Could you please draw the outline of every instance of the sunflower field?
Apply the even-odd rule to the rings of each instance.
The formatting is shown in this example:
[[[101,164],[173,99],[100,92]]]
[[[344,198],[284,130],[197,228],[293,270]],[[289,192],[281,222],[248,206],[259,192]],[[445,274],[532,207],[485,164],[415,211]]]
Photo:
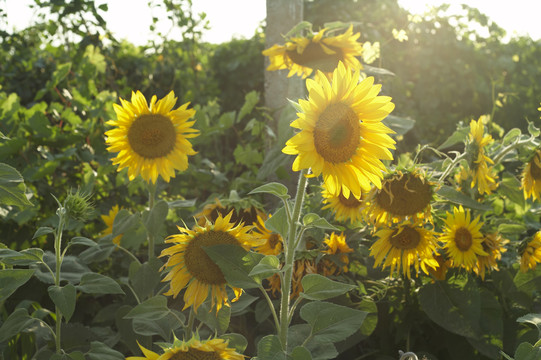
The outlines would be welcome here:
[[[194,14],[192,0],[150,0],[148,8],[166,16],[153,16],[153,38],[144,46],[117,39],[103,18],[108,4],[92,0],[34,0],[35,18],[32,26],[15,31],[3,25],[10,16],[0,0],[0,174],[0,360],[243,360],[362,360],[541,359],[541,43],[526,37],[506,37],[505,31],[475,8],[463,5],[461,14],[448,14],[446,5],[414,17],[392,0],[267,0],[267,19],[251,37],[214,45],[200,40],[209,25],[204,14]],[[156,29],[159,22],[168,22],[183,38],[174,41]],[[276,19],[294,19],[286,29]]]

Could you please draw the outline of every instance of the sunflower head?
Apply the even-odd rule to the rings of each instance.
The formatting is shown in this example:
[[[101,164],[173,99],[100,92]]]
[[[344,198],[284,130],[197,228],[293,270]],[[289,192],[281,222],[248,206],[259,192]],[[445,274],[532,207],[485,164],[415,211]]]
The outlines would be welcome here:
[[[262,242],[260,245],[255,246],[254,251],[266,255],[279,255],[283,250],[283,239],[281,235],[270,230],[266,228],[265,224],[265,220],[266,216],[257,215],[257,222],[255,223],[255,227],[252,233],[254,236]],[[269,215],[269,219],[270,217],[273,215]]]
[[[101,215],[102,220],[103,220],[107,227],[102,233],[103,236],[107,235],[112,234],[114,220],[120,210],[119,206],[115,204],[111,209],[107,215]],[[112,239],[113,243],[120,245],[120,241],[122,237],[122,234],[121,234]]]
[[[535,201],[541,199],[541,149],[537,149],[534,153],[532,158],[526,164],[522,173],[522,187],[525,199],[531,198]]]
[[[244,356],[238,353],[233,349],[228,347],[228,341],[218,338],[203,340],[194,337],[187,341],[183,341],[176,339],[174,343],[170,346],[163,348],[164,352],[160,355],[146,348],[139,344],[140,349],[143,353],[144,357],[129,357],[125,360],[212,360],[244,360]]]
[[[238,201],[227,199],[220,200],[219,198],[215,198],[213,203],[209,203],[204,206],[201,212],[195,215],[195,217],[199,225],[204,225],[207,220],[213,222],[220,216],[224,217],[230,213],[232,213],[231,218],[231,222],[237,225],[238,224],[243,223],[248,226],[255,225],[259,216],[265,217],[265,215],[259,208],[259,204],[245,199]]]
[[[538,263],[541,263],[541,231],[537,231],[533,237],[529,239],[524,241],[519,248],[520,260],[520,268],[521,272],[526,272],[530,270],[534,270],[537,266]]]
[[[283,152],[290,155],[297,155],[293,163],[293,170],[312,169],[312,176],[322,175],[328,191],[335,194],[342,193],[346,198],[352,193],[356,198],[360,198],[362,190],[368,192],[372,183],[381,188],[381,179],[386,168],[381,160],[389,160],[393,158],[389,149],[394,149],[394,142],[388,134],[394,132],[380,122],[395,108],[390,97],[378,96],[381,86],[372,84],[374,80],[371,76],[358,84],[359,72],[352,73],[341,62],[335,71],[330,82],[323,76],[319,76],[317,81],[308,78],[306,82],[309,93],[308,100],[299,99],[299,106],[302,111],[297,114],[299,118],[292,122],[291,126],[301,131],[287,141]]]
[[[268,56],[270,64],[267,68],[268,71],[287,69],[289,70],[288,77],[296,75],[306,78],[315,70],[328,75],[332,73],[341,61],[348,67],[354,70],[362,69],[362,65],[357,59],[362,53],[362,45],[356,41],[360,37],[360,33],[353,33],[353,29],[351,25],[347,30],[339,35],[333,36],[327,35],[333,31],[327,28],[322,29],[316,34],[311,33],[307,36],[293,37],[289,38],[284,45],[275,45],[270,48],[263,51],[263,55]]]
[[[434,254],[437,246],[433,231],[424,227],[421,223],[411,223],[407,222],[402,224],[383,228],[377,231],[375,236],[379,238],[370,248],[370,256],[375,257],[375,262],[374,267],[382,266],[383,269],[390,266],[391,277],[395,272],[400,273],[405,277],[411,279],[411,266],[413,265],[417,273],[421,270],[427,274],[429,268],[435,268],[439,265],[434,258]]]
[[[500,234],[496,233],[490,233],[484,236],[482,243],[483,250],[489,255],[485,256],[478,256],[476,265],[473,270],[478,275],[484,280],[486,271],[490,271],[494,270],[498,271],[498,266],[497,262],[501,259],[503,253],[507,251],[506,246],[509,242],[509,240],[503,238]]]
[[[443,254],[438,253],[436,254],[435,254],[434,258],[437,262],[437,266],[434,268],[428,268],[428,270],[431,276],[435,279],[441,281],[445,281],[447,272],[448,270],[451,266],[451,260],[446,258]]]
[[[251,228],[242,224],[235,225],[231,221],[232,211],[226,217],[219,216],[213,224],[209,221],[203,226],[196,225],[193,230],[182,227],[178,227],[180,234],[170,236],[164,241],[172,245],[162,251],[160,257],[167,257],[167,261],[163,268],[167,268],[168,273],[163,281],[170,281],[170,290],[164,294],[176,297],[185,287],[184,300],[185,304],[184,309],[193,305],[195,312],[211,292],[212,306],[216,305],[217,312],[224,304],[229,305],[227,293],[225,288],[226,280],[223,273],[216,263],[205,252],[205,247],[224,244],[240,246],[248,250],[255,244],[252,236],[249,232]],[[241,295],[242,289],[238,288],[233,288],[236,296],[235,300]]]
[[[384,224],[389,225],[407,220],[416,221],[421,220],[432,222],[431,205],[435,188],[435,183],[427,180],[425,176],[419,171],[414,170],[404,172],[398,171],[385,178],[380,189],[373,188],[368,197],[369,205],[367,209],[367,215],[372,223],[380,225]]]
[[[323,257],[318,263],[318,272],[325,276],[337,275],[342,272],[348,272],[349,258],[347,254],[355,251],[347,245],[346,238],[343,232],[339,234],[333,232],[322,242],[326,245],[326,249],[322,252],[328,255],[336,257],[336,260],[327,258],[328,256]]]
[[[351,224],[364,220],[364,213],[365,204],[363,200],[363,193],[359,199],[351,193],[346,197],[341,190],[338,194],[331,193],[323,183],[321,194],[323,198],[323,204],[327,204],[321,208],[323,209],[330,209],[334,214],[334,218],[338,221],[344,222],[349,220]]]
[[[483,248],[482,244],[483,240],[483,236],[480,231],[483,224],[480,220],[479,216],[472,220],[470,210],[464,210],[462,206],[455,207],[452,214],[447,211],[447,218],[445,221],[445,227],[444,232],[439,238],[444,245],[447,255],[452,261],[452,267],[462,267],[469,271],[473,269],[477,262],[478,256],[488,256],[488,254]]]
[[[195,110],[187,108],[190,103],[186,103],[173,111],[177,99],[172,91],[164,99],[157,100],[156,96],[151,97],[150,106],[141,92],[132,92],[131,102],[120,99],[122,106],[114,103],[114,109],[117,115],[117,119],[108,121],[107,124],[114,127],[105,133],[109,152],[118,153],[112,160],[114,165],[118,165],[118,171],[128,167],[128,174],[130,181],[140,174],[146,182],[155,183],[159,175],[168,183],[175,175],[175,170],[184,171],[188,166],[188,156],[196,153],[188,139],[198,136],[199,132],[191,127],[195,121],[188,121],[195,114]]]

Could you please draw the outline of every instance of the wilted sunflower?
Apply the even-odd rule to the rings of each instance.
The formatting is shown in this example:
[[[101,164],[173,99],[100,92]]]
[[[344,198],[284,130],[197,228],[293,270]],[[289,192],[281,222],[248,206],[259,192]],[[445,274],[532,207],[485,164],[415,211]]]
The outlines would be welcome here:
[[[348,272],[349,258],[347,254],[355,251],[347,245],[346,237],[343,233],[337,234],[333,232],[322,242],[327,246],[327,249],[323,250],[323,253],[333,256],[333,255],[338,256],[338,259],[342,266],[338,266],[336,262],[329,259],[326,256],[322,258],[318,264],[318,272],[325,276],[337,275],[342,272]]]
[[[193,337],[190,341],[184,341],[176,340],[174,344],[169,348],[165,349],[164,353],[160,355],[150,350],[145,348],[139,344],[140,349],[143,353],[144,357],[136,356],[126,358],[126,360],[244,360],[244,356],[236,352],[235,349],[228,348],[228,342],[218,338],[201,341]]]
[[[494,169],[488,165],[494,162],[486,155],[485,148],[494,141],[492,136],[484,133],[484,122],[487,117],[482,115],[477,121],[471,119],[470,126],[470,131],[468,141],[466,145],[466,151],[470,160],[468,161],[469,171],[466,171],[464,167],[461,167],[461,171],[457,174],[457,180],[459,183],[466,180],[471,176],[471,188],[474,188],[476,184],[480,195],[486,194],[488,195],[498,187],[496,180],[496,175]]]
[[[112,234],[114,220],[120,210],[118,205],[114,205],[111,209],[108,214],[109,215],[101,215],[101,217],[104,222],[107,226],[107,227],[104,231],[103,229],[102,235],[107,235]],[[120,241],[122,237],[122,233],[112,239],[112,242],[118,245],[120,245]]]
[[[526,272],[530,270],[534,270],[537,266],[538,263],[541,263],[541,231],[538,231],[534,236],[532,240],[528,241],[525,245],[518,249],[521,257],[520,262],[520,268],[521,272]]]
[[[377,96],[382,85],[373,85],[374,78],[370,77],[358,84],[359,72],[351,73],[341,62],[334,72],[332,83],[322,76],[318,77],[319,83],[309,78],[306,82],[309,93],[308,100],[299,99],[299,105],[303,112],[297,113],[298,117],[290,126],[302,130],[288,140],[283,150],[284,154],[297,155],[292,166],[294,171],[311,168],[313,177],[322,175],[328,191],[337,194],[341,192],[347,198],[352,192],[355,197],[360,198],[362,190],[368,192],[373,182],[379,189],[381,185],[382,172],[386,169],[381,159],[391,160],[393,157],[389,149],[394,149],[394,140],[387,134],[394,133],[381,122],[395,108],[389,96]]]
[[[534,155],[532,159],[527,163],[522,173],[522,187],[525,200],[531,197],[534,201],[541,199],[541,150],[537,150]]]
[[[434,268],[428,268],[429,273],[433,276],[436,280],[443,281],[446,279],[446,275],[448,270],[451,266],[451,260],[446,258],[445,255],[439,254],[441,253],[436,253],[434,257],[438,264],[438,266]]]
[[[429,181],[417,170],[403,172],[399,171],[385,178],[380,189],[373,188],[367,197],[369,204],[367,208],[366,213],[371,222],[377,225],[385,225],[390,226],[394,223],[398,223],[408,220],[415,222],[421,220],[432,222],[431,207],[435,187],[435,183]]]
[[[223,244],[239,245],[248,250],[253,246],[252,237],[249,233],[250,228],[241,224],[235,226],[231,221],[232,212],[225,217],[219,216],[213,225],[209,220],[204,226],[195,225],[193,231],[182,227],[178,227],[181,234],[171,235],[164,241],[173,245],[162,251],[160,257],[169,256],[164,267],[169,271],[163,281],[170,281],[170,289],[164,294],[176,297],[185,288],[184,300],[185,304],[184,309],[191,306],[196,310],[205,300],[211,291],[212,307],[216,306],[217,312],[224,303],[228,306],[228,298],[225,287],[226,280],[221,270],[205,252],[204,247]],[[241,295],[242,289],[232,287],[236,296],[233,302]]]
[[[353,224],[364,219],[364,205],[361,194],[361,198],[356,198],[351,192],[347,198],[341,191],[337,194],[329,192],[324,183],[323,188],[321,193],[323,198],[323,203],[327,205],[322,207],[322,210],[327,209],[331,209],[334,214],[334,218],[338,221],[344,222],[348,220]]]
[[[218,216],[225,216],[233,211],[230,221],[236,225],[243,222],[246,226],[256,224],[258,216],[265,216],[265,214],[255,206],[251,204],[240,204],[240,202],[234,203],[225,199],[223,205],[219,198],[215,198],[214,203],[207,204],[203,207],[202,211],[194,216],[200,226],[205,224],[207,220],[214,222]]]
[[[379,238],[370,248],[370,255],[375,258],[374,268],[382,264],[382,270],[390,265],[390,273],[392,277],[395,272],[401,273],[409,279],[411,278],[411,267],[413,264],[418,275],[420,267],[427,275],[429,268],[436,268],[439,264],[434,258],[434,254],[437,246],[433,231],[425,228],[421,223],[406,223],[390,228],[382,228],[374,234]]]
[[[270,231],[265,225],[265,219],[261,216],[257,215],[257,222],[255,223],[255,227],[252,233],[254,236],[260,240],[263,240],[263,243],[254,247],[254,251],[266,255],[277,255],[282,253],[283,247],[283,240],[281,235],[277,233]],[[270,217],[273,215],[269,215],[269,219]]]
[[[482,244],[483,240],[483,236],[480,231],[483,224],[480,220],[479,216],[471,220],[470,210],[464,210],[462,206],[458,208],[454,207],[453,214],[447,212],[447,219],[445,220],[445,227],[444,232],[439,238],[444,244],[448,256],[452,261],[452,266],[457,267],[462,266],[468,271],[473,269],[477,262],[478,256],[487,256],[489,255],[483,248]]]
[[[309,256],[305,257],[301,255],[302,256],[294,261],[294,268],[292,276],[292,281],[290,297],[292,299],[297,298],[303,290],[301,281],[304,276],[308,274],[317,274],[318,272],[314,259]],[[281,280],[280,276],[276,273],[268,279],[269,283],[269,289],[274,297],[281,293]]]
[[[484,280],[486,270],[490,271],[494,270],[499,271],[497,261],[501,259],[503,253],[507,251],[505,247],[509,240],[502,238],[501,234],[495,233],[491,233],[486,235],[483,239],[482,244],[483,250],[489,255],[485,256],[478,256],[476,265],[474,268],[474,272],[481,277],[482,280]]]
[[[153,95],[149,105],[141,92],[132,92],[131,102],[121,99],[122,106],[113,104],[118,120],[111,120],[106,123],[115,127],[105,133],[108,152],[119,153],[113,159],[113,164],[118,165],[118,171],[127,168],[130,181],[140,174],[145,181],[155,183],[159,175],[168,183],[175,174],[175,170],[184,171],[188,166],[188,156],[196,153],[188,139],[199,135],[199,131],[191,127],[195,121],[187,121],[195,114],[195,110],[188,108],[189,102],[176,109],[172,110],[177,100],[172,90],[166,97],[157,101],[157,97]]]
[[[292,38],[283,45],[275,45],[270,48],[263,51],[263,55],[268,56],[270,64],[267,68],[268,71],[285,69],[289,69],[288,77],[295,75],[301,76],[305,78],[311,74],[314,70],[318,70],[328,75],[330,75],[338,65],[339,62],[343,62],[347,67],[353,70],[357,70],[362,69],[362,65],[356,57],[361,56],[362,50],[362,45],[356,41],[360,37],[360,33],[353,34],[353,29],[351,25],[343,34],[336,36],[325,36],[328,29],[324,28],[314,35],[307,37],[296,37]]]

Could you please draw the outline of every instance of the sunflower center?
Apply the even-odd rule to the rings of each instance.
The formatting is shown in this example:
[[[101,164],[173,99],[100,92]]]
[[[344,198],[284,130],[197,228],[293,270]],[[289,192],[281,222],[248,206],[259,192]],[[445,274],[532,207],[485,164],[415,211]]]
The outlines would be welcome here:
[[[463,252],[468,251],[472,245],[473,241],[472,240],[472,236],[470,232],[470,231],[463,227],[460,228],[455,231],[455,243],[458,249]]]
[[[268,241],[268,243],[271,249],[275,249],[277,245],[278,245],[280,241],[280,237],[278,234],[274,233],[273,233],[269,236]]]
[[[535,157],[531,162],[530,171],[530,173],[531,177],[535,180],[540,180],[541,178],[541,168],[539,165],[541,162],[540,156],[537,153]]]
[[[351,192],[350,196],[346,198],[343,194],[344,193],[340,192],[339,199],[339,201],[344,207],[351,208],[355,209],[360,207],[362,203],[362,202],[355,197]]]
[[[344,61],[341,49],[326,45],[326,47],[334,51],[334,54],[327,54],[323,49],[319,43],[310,42],[303,52],[299,54],[296,49],[286,51],[287,56],[296,64],[318,70],[329,73],[329,72],[333,72],[338,65],[339,61]]]
[[[166,116],[159,114],[145,114],[140,116],[133,122],[128,131],[128,140],[131,147],[137,154],[144,158],[148,158],[152,159],[166,156],[174,149],[176,141],[176,130],[171,120]]]
[[[190,274],[203,283],[213,285],[221,285],[226,283],[225,277],[220,269],[205,252],[204,247],[222,244],[230,244],[239,245],[239,243],[235,237],[223,231],[219,231],[209,230],[211,231],[196,235],[187,246],[184,254],[185,264],[187,269]]]
[[[412,249],[416,248],[420,241],[420,234],[414,229],[408,226],[404,226],[401,231],[395,230],[390,238],[391,244],[396,248],[407,250],[408,249]]]
[[[208,352],[192,348],[189,348],[187,352],[182,351],[175,354],[168,359],[172,360],[222,360],[221,356],[214,351]]]
[[[360,143],[360,131],[359,120],[353,110],[348,106],[342,103],[338,103],[329,106],[323,111],[316,122],[313,134],[315,148],[319,155],[326,161],[333,163],[342,163],[348,161],[355,154]]]
[[[381,190],[377,193],[375,198],[378,205],[384,210],[394,215],[405,216],[411,216],[423,211],[429,205],[432,198],[432,186],[416,175],[406,174],[400,177],[395,177],[385,181]]]

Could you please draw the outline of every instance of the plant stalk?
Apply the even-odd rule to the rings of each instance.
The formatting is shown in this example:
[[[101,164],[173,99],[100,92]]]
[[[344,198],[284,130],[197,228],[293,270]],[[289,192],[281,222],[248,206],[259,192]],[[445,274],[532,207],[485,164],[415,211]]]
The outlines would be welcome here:
[[[150,233],[151,232],[147,232],[148,248],[148,258],[149,262],[153,259],[155,258],[155,235]],[[155,202],[155,198],[157,185],[156,183],[148,182],[149,200],[149,211],[150,213],[153,209]]]
[[[54,242],[56,264],[54,282],[56,287],[60,287],[60,277],[62,260],[63,260],[61,248],[62,244],[62,235],[65,219],[64,221],[65,214],[61,213],[64,209],[62,206],[58,215],[59,217],[59,222],[58,227],[55,234],[55,244]],[[56,348],[56,353],[59,354],[61,353],[61,330],[62,314],[59,308],[55,304],[56,324],[55,340]]]

